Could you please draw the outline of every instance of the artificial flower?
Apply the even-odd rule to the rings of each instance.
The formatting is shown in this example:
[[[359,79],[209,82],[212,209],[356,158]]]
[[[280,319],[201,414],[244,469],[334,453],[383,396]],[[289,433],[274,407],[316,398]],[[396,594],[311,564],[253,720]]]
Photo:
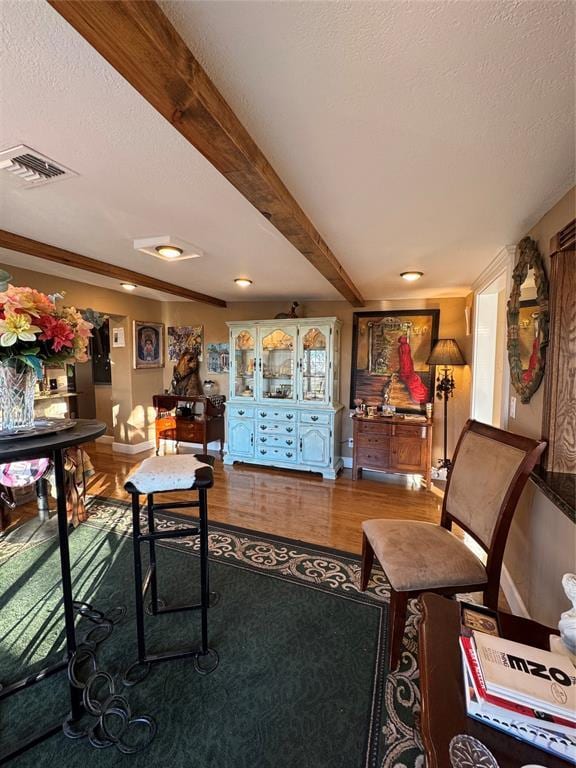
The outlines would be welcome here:
[[[0,320],[0,346],[5,347],[12,347],[17,341],[32,342],[36,341],[36,334],[41,332],[41,328],[32,324],[30,315],[23,313],[8,312],[4,319]]]
[[[23,312],[33,316],[39,316],[43,314],[52,314],[55,310],[55,305],[46,295],[32,288],[9,286],[5,292],[0,293],[0,305],[4,305],[4,312]]]
[[[54,352],[59,353],[64,347],[73,348],[74,331],[68,322],[62,319],[55,317],[45,315],[40,318],[38,322],[41,327],[42,332],[38,339],[45,341],[51,341]]]

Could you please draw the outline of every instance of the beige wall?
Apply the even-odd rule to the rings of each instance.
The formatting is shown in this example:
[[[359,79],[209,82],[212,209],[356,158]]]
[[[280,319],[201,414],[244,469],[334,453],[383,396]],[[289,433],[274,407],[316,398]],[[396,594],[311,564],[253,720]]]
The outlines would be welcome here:
[[[504,562],[521,597],[531,615],[545,624],[556,625],[561,611],[570,607],[559,584],[563,573],[576,571],[576,530],[574,525],[533,483],[529,482],[516,511],[507,545]],[[576,216],[576,188],[572,188],[527,234],[538,242],[547,274],[550,275],[550,238]],[[529,403],[524,406],[517,397],[516,419],[509,418],[509,429],[514,432],[538,438],[542,435],[544,388],[542,384]]]
[[[287,311],[287,304],[275,302],[231,302],[225,310],[199,304],[183,302],[172,302],[164,304],[164,321],[167,326],[190,325],[204,325],[204,344],[228,341],[227,320],[251,320],[273,318],[277,313]],[[465,335],[465,321],[464,308],[468,300],[464,298],[450,298],[437,300],[368,302],[363,310],[385,310],[439,308],[440,312],[440,337],[455,337],[460,345],[466,360],[470,362],[472,338]],[[352,320],[354,308],[345,301],[323,302],[325,301],[306,302],[298,308],[298,314],[302,317],[338,317],[342,322],[341,357],[341,400],[347,408],[349,403],[352,339]],[[454,398],[449,402],[449,453],[453,450],[456,439],[470,411],[470,369],[468,365],[455,371],[456,389]],[[435,410],[434,459],[440,458],[442,453],[443,412],[440,404]],[[228,375],[207,375],[205,360],[201,368],[201,378],[218,380],[221,393],[228,395]],[[346,411],[343,419],[342,456],[351,456],[351,451],[347,446],[347,440],[351,433],[351,424]],[[169,388],[172,370],[171,365],[165,369],[164,385]]]
[[[126,347],[111,349],[112,373],[112,388],[104,395],[98,386],[96,395],[97,417],[109,424],[109,431],[117,442],[134,444],[153,438],[154,416],[151,406],[153,395],[163,390],[163,369],[133,370],[132,357],[132,320],[162,322],[162,302],[152,300],[37,272],[0,264],[0,268],[9,272],[13,277],[13,284],[30,286],[46,293],[65,293],[65,303],[82,309],[91,308],[110,315],[111,328],[121,325],[125,328]]]

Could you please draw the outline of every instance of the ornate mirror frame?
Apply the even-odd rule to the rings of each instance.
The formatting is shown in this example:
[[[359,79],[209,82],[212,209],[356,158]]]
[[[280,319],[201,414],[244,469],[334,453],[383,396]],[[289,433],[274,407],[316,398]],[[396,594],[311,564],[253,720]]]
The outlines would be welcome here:
[[[546,348],[548,344],[549,330],[548,281],[537,244],[531,237],[525,237],[518,245],[519,258],[512,274],[513,284],[507,307],[507,345],[511,379],[514,388],[524,404],[528,403],[540,385],[545,370]],[[538,325],[538,356],[536,364],[532,370],[532,376],[527,381],[522,366],[520,344],[520,328],[519,323],[522,286],[530,269],[534,270],[537,300],[539,308]]]

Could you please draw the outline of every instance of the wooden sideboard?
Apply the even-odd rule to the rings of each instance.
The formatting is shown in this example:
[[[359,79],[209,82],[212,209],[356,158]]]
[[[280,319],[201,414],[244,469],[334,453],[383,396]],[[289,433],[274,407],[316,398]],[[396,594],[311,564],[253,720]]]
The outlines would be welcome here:
[[[432,420],[417,422],[397,416],[391,417],[353,415],[353,463],[352,476],[355,481],[361,476],[363,468],[393,473],[408,474],[421,474],[425,477],[427,489],[431,487]]]
[[[198,443],[203,444],[203,452],[207,454],[207,444],[212,441],[220,440],[220,454],[223,455],[225,398],[221,396],[213,399],[205,396],[154,395],[153,404],[156,410],[155,432],[156,436],[156,453],[158,454],[161,439],[167,439],[177,442]],[[180,406],[187,407],[190,411],[190,415],[177,415],[175,411]],[[201,412],[196,414],[196,408],[200,404]]]

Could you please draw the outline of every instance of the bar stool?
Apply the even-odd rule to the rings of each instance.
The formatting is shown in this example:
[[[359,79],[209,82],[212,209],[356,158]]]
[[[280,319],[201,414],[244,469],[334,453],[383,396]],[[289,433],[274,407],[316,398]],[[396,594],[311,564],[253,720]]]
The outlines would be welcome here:
[[[208,527],[207,492],[213,485],[213,472],[214,458],[207,455],[181,455],[153,456],[145,460],[128,479],[124,487],[131,496],[132,508],[135,596],[138,660],[128,668],[123,677],[124,685],[134,685],[144,679],[150,670],[152,664],[175,659],[193,658],[195,670],[201,674],[208,674],[218,667],[219,659],[216,651],[208,647],[208,609],[210,601],[208,563]],[[200,603],[172,606],[162,605],[158,595],[157,566],[155,545],[158,540],[195,536],[200,536]],[[150,589],[152,615],[192,610],[201,610],[201,648],[152,654],[146,652],[144,621],[144,598]],[[156,530],[155,512],[185,508],[199,508],[198,522],[192,527],[162,531]],[[176,491],[198,491],[198,499],[192,501],[155,503],[154,494]],[[147,495],[148,532],[143,533],[140,526],[140,495]],[[149,566],[143,579],[142,573],[141,542],[149,542]],[[183,515],[171,515],[190,523],[190,518]]]

